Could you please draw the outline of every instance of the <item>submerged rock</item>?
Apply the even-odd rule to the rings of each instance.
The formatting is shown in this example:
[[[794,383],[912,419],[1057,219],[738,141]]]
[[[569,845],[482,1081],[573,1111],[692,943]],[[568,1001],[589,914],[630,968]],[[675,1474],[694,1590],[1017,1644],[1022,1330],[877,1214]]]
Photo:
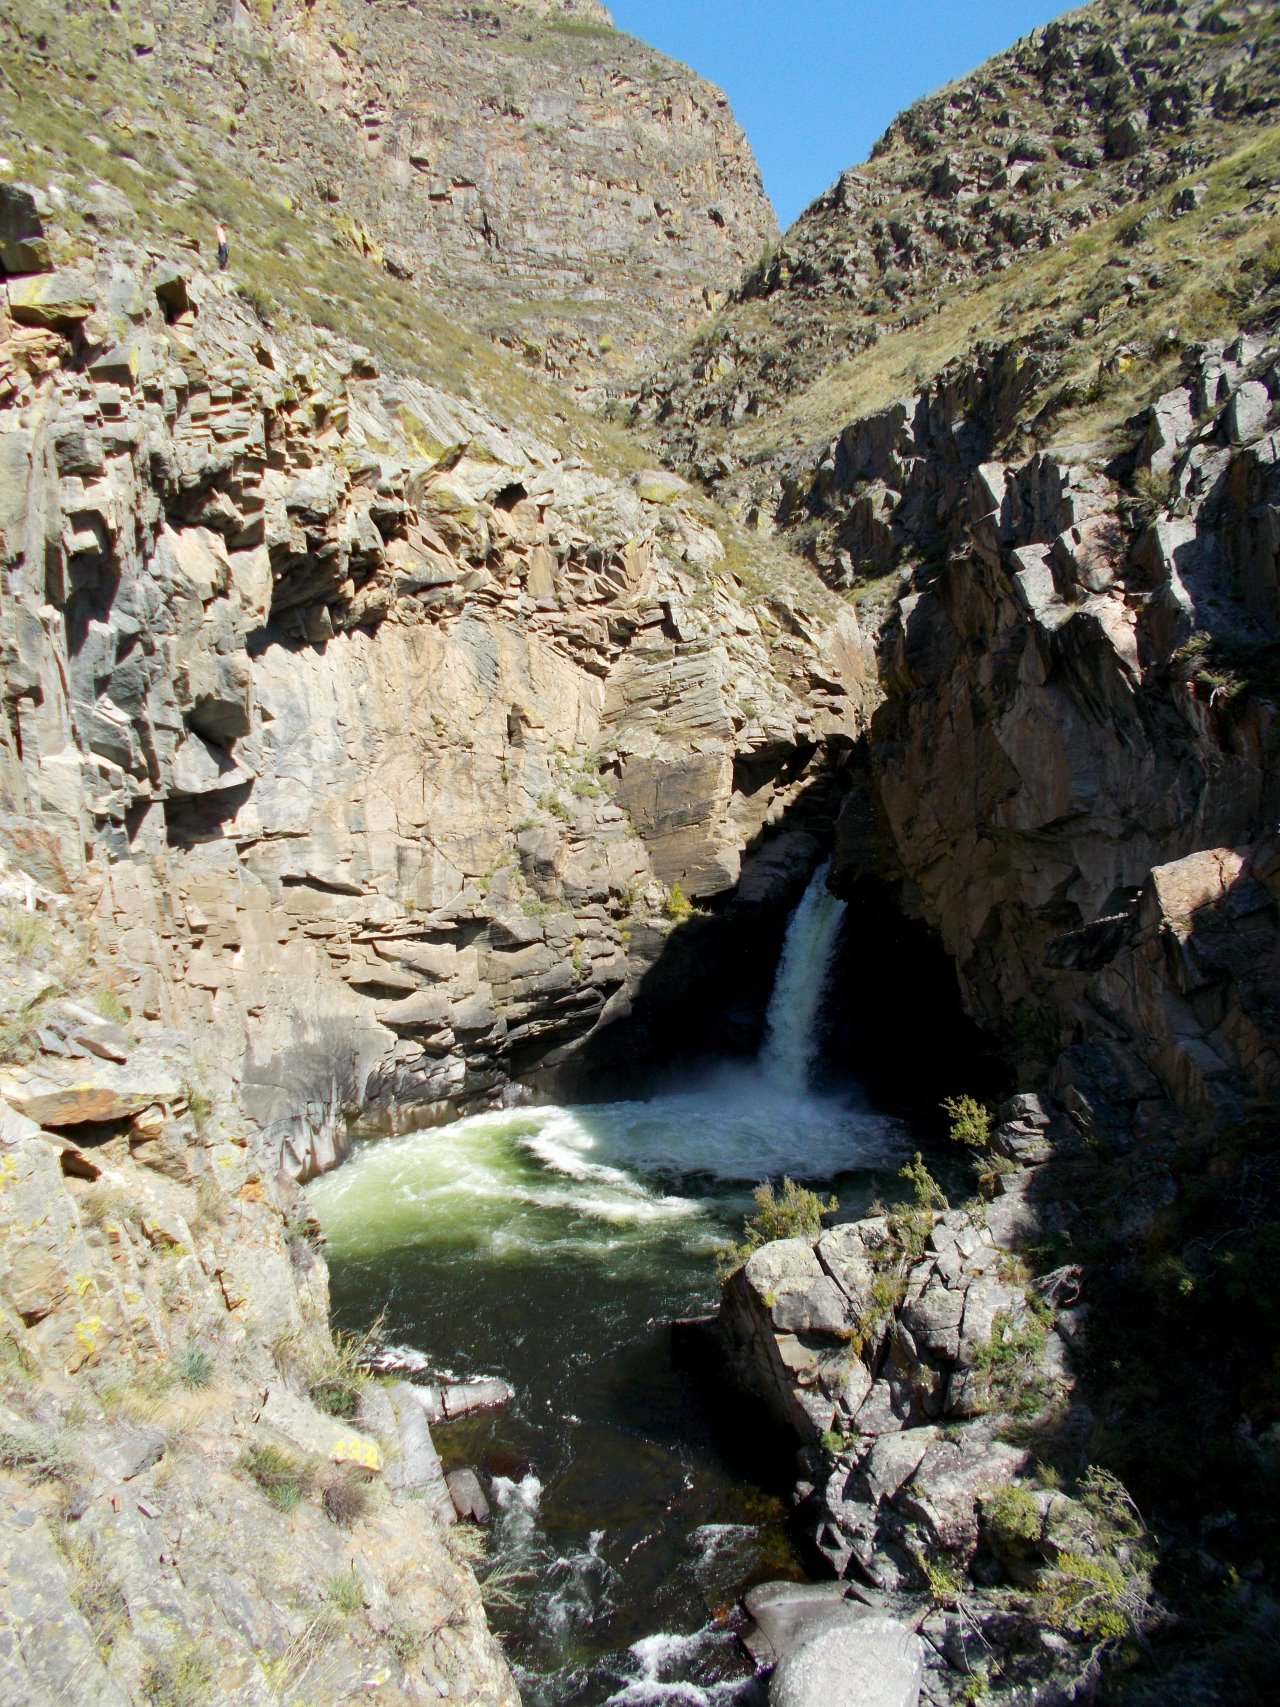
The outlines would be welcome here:
[[[892,1619],[869,1613],[825,1626],[799,1638],[797,1645],[786,1653],[772,1675],[769,1692],[770,1707],[917,1707],[923,1676],[923,1649],[919,1638],[904,1625]]]

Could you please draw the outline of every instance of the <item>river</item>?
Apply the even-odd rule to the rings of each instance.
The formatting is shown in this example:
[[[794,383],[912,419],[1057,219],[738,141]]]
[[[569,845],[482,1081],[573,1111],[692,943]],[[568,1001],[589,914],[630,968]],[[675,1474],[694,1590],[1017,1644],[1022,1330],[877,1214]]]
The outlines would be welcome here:
[[[495,1512],[488,1569],[499,1588],[492,1611],[529,1707],[694,1707],[750,1700],[750,1668],[738,1652],[728,1617],[736,1596],[754,1580],[803,1574],[788,1542],[781,1488],[760,1481],[762,1463],[787,1466],[788,1454],[762,1451],[761,1418],[715,1399],[696,1372],[672,1367],[669,1321],[715,1308],[715,1249],[740,1232],[755,1183],[787,1174],[836,1189],[844,1217],[862,1213],[910,1149],[902,1125],[872,1111],[855,1091],[820,1098],[805,1089],[819,1031],[818,1010],[843,911],[818,873],[790,924],[759,1062],[718,1067],[642,1101],[496,1111],[395,1139],[360,1142],[349,1162],[308,1189],[328,1239],[336,1322],[357,1329],[384,1315],[386,1337],[424,1351],[442,1371],[505,1376],[518,1396],[504,1411],[434,1431],[446,1465],[469,1462],[479,1470]]]

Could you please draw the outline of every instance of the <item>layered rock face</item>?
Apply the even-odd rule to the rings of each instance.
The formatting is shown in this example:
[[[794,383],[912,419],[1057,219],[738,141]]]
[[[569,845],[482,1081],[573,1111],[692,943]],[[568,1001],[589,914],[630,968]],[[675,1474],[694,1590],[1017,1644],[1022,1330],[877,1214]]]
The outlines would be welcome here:
[[[367,1389],[329,1338],[327,1278],[305,1202],[246,1134],[232,1107],[212,1108],[191,1037],[127,1012],[92,921],[92,882],[59,891],[56,847],[36,838],[0,863],[0,976],[39,1018],[39,1037],[25,1047],[7,1031],[6,1066],[0,1142],[0,1545],[4,1566],[0,1619],[9,1700],[88,1707],[170,1699],[260,1704],[341,1696],[371,1688],[398,1704],[438,1700],[443,1692],[514,1707],[519,1697],[492,1635],[466,1557],[446,1544],[453,1515],[437,1459],[412,1455],[422,1410],[394,1413],[383,1389]],[[53,888],[28,874],[39,865]]]
[[[79,67],[116,52],[123,56],[124,100],[112,115],[128,128],[147,123],[141,89],[157,97],[156,139],[163,149],[197,140],[223,171],[201,176],[201,202],[239,238],[279,201],[414,286],[420,296],[514,348],[530,364],[594,390],[621,385],[702,319],[777,231],[749,146],[720,91],[613,27],[603,6],[505,3],[469,9],[429,0],[408,7],[352,0],[249,6],[185,0],[179,6],[139,4],[105,27],[96,8],[24,10],[21,47]],[[174,178],[188,169],[180,154],[168,157]]]
[[[706,505],[670,475],[608,476],[419,383],[379,375],[367,354],[320,337],[307,346],[270,336],[226,288],[134,250],[102,258],[99,274],[34,274],[8,284],[3,432],[9,808],[54,830],[65,872],[102,882],[99,929],[131,976],[130,1005],[201,1035],[207,1060],[295,1172],[331,1162],[341,1114],[372,1102],[446,1106],[485,1095],[587,1033],[663,945],[672,886],[695,900],[733,887],[744,848],[859,727],[867,661],[851,612],[774,592],[749,610]]]

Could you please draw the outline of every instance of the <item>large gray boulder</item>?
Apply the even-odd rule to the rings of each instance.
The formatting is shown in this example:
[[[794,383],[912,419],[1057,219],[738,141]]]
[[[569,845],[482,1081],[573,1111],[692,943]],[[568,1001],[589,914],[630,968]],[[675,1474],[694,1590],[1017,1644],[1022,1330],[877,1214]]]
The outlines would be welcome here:
[[[859,1620],[822,1626],[783,1657],[772,1675],[769,1694],[770,1707],[918,1707],[923,1674],[923,1651],[919,1638],[901,1622],[871,1613]]]

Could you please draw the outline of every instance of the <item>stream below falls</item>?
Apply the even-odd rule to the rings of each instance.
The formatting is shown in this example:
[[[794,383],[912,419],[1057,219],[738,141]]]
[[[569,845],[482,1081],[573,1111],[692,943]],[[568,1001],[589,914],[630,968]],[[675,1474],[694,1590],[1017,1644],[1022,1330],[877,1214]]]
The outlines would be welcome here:
[[[503,1638],[527,1707],[687,1707],[754,1700],[751,1672],[727,1619],[736,1597],[754,1581],[804,1574],[788,1540],[781,1486],[762,1483],[765,1465],[786,1478],[793,1460],[787,1446],[769,1453],[763,1420],[672,1363],[669,1321],[715,1308],[715,1249],[739,1235],[755,1183],[787,1174],[837,1191],[843,1219],[862,1214],[912,1148],[905,1127],[869,1108],[856,1091],[821,1097],[805,1089],[817,1041],[817,1012],[843,909],[828,893],[820,871],[791,919],[758,1063],[721,1066],[643,1101],[496,1111],[394,1139],[361,1141],[343,1167],[307,1188],[327,1237],[336,1323],[360,1330],[383,1313],[385,1338],[425,1352],[439,1373],[503,1375],[517,1392],[505,1410],[432,1429],[445,1464],[476,1467],[495,1513],[489,1556],[491,1619]]]

